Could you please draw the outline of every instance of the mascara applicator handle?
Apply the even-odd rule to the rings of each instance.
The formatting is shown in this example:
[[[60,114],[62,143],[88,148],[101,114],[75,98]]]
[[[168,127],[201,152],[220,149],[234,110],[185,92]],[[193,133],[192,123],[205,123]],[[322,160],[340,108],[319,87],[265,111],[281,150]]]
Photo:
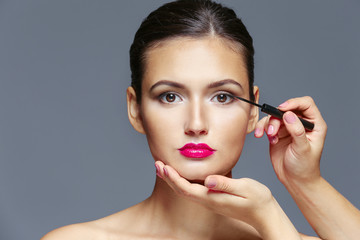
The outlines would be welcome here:
[[[272,106],[267,104],[263,104],[261,108],[261,111],[275,117],[279,119],[282,119],[284,112]],[[314,124],[299,117],[299,119],[302,123],[306,130],[312,131],[314,127]]]

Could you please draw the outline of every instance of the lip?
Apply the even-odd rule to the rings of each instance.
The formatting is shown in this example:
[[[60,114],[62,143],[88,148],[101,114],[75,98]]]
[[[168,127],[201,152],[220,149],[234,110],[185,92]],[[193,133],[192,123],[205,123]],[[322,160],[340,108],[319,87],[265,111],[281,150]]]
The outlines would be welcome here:
[[[196,144],[194,143],[189,143],[178,149],[182,155],[188,158],[205,158],[213,154],[216,150],[211,148],[207,144],[203,143]]]

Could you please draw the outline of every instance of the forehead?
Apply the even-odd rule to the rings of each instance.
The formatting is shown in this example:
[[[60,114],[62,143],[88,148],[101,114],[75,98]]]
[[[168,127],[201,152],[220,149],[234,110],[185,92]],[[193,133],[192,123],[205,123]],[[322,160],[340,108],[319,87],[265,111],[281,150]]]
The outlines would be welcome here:
[[[229,41],[214,37],[208,37],[199,39],[185,38],[180,38],[163,41],[147,51],[145,61],[145,68],[142,87],[150,86],[160,80],[170,80],[179,81],[185,84],[194,82],[207,84],[214,81],[222,79],[234,79],[244,86],[248,86],[248,78],[244,58],[239,48]]]

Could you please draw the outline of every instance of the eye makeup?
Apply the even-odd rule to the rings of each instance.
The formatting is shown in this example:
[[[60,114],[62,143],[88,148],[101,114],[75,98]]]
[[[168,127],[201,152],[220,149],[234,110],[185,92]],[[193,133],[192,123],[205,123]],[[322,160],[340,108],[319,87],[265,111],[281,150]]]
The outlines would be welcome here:
[[[229,94],[230,97],[243,101],[256,106],[260,108],[262,112],[266,113],[276,118],[281,119],[282,119],[282,117],[285,112],[282,111],[272,106],[265,103],[261,105],[243,98]],[[312,131],[314,127],[314,124],[310,122],[299,117],[299,119],[305,128],[306,129],[310,131]]]

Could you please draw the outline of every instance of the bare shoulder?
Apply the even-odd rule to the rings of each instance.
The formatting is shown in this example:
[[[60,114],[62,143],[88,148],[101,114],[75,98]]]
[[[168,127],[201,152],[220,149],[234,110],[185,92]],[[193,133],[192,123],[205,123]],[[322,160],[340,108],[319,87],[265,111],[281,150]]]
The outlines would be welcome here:
[[[73,224],[62,227],[56,229],[51,231],[41,238],[41,240],[56,240],[65,239],[70,240],[75,239],[79,240],[84,239],[96,239],[96,232],[97,234],[96,228],[93,228],[91,222],[87,222],[89,223],[81,223]]]
[[[46,234],[41,240],[61,240],[65,239],[70,240],[80,240],[84,239],[89,240],[89,239],[93,240],[110,239],[124,239],[124,236],[128,236],[134,221],[133,216],[133,212],[134,206],[129,208],[105,217],[92,221],[87,222],[68,225],[54,230]]]

